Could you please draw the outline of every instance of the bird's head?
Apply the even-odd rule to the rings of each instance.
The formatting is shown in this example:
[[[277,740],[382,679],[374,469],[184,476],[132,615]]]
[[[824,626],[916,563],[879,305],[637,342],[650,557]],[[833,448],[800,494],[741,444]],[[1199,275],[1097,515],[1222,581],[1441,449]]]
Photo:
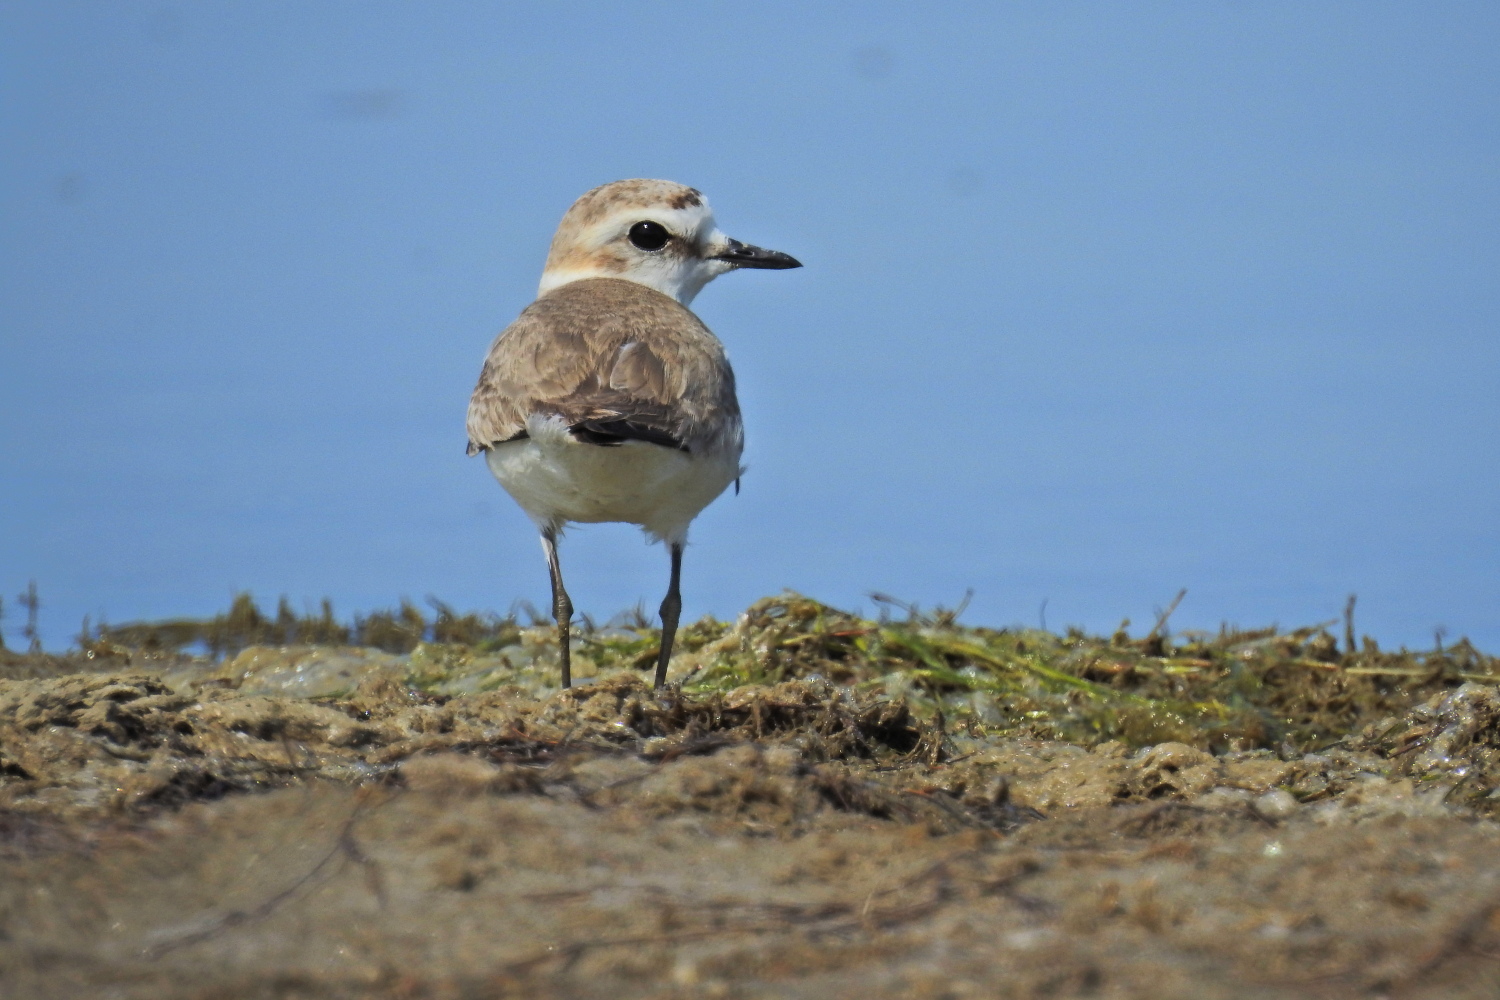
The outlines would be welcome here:
[[[585,193],[567,211],[553,239],[542,278],[539,295],[578,279],[606,277],[633,281],[669,295],[685,305],[714,277],[737,268],[786,269],[802,266],[790,255],[745,244],[728,237],[718,229],[705,197],[695,189],[669,181],[634,179],[612,182]]]

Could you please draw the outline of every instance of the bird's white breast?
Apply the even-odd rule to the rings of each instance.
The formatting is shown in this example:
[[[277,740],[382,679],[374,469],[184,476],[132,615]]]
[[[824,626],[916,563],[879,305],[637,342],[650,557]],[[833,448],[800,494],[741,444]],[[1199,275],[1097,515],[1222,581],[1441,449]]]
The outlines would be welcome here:
[[[534,417],[528,421],[528,438],[493,445],[486,453],[487,464],[501,485],[540,527],[559,526],[564,522],[625,522],[639,525],[655,538],[674,543],[684,541],[689,523],[741,473],[737,454],[695,455],[647,442],[628,441],[616,446],[603,446],[576,441],[560,419]]]

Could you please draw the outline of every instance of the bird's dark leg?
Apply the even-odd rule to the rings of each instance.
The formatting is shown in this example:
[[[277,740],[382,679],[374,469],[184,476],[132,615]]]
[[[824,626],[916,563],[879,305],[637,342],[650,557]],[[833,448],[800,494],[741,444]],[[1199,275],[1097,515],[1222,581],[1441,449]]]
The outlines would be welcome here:
[[[681,599],[679,586],[683,547],[681,543],[671,544],[670,552],[671,560],[670,582],[668,592],[660,607],[662,623],[661,643],[655,678],[654,687],[659,690],[665,685],[667,670],[676,636],[681,608]]]
[[[553,611],[557,626],[561,674],[561,686],[568,689],[571,685],[570,630],[573,610],[569,597],[564,587],[557,550],[557,538],[555,529],[547,529],[542,532],[543,545],[550,573],[553,601]]]

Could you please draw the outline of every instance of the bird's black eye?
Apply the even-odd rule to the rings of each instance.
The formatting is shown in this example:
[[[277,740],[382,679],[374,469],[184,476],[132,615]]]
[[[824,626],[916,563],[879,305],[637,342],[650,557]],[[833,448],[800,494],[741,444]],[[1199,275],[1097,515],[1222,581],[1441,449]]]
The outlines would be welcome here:
[[[661,250],[671,238],[671,233],[661,224],[651,221],[642,221],[633,225],[628,232],[629,239],[633,246],[641,250],[650,252]]]

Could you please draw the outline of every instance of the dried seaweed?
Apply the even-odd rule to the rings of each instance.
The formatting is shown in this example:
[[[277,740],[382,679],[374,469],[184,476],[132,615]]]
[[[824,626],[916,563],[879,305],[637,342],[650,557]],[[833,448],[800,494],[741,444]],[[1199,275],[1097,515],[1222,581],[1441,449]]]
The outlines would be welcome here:
[[[939,711],[956,724],[987,733],[1093,743],[1114,738],[1132,746],[1174,741],[1211,749],[1323,745],[1464,683],[1500,683],[1500,660],[1477,650],[1465,639],[1424,652],[1382,650],[1369,636],[1354,650],[1351,603],[1342,644],[1328,630],[1336,621],[1288,631],[1272,628],[1172,635],[1165,626],[1175,600],[1143,638],[1131,639],[1126,622],[1111,636],[960,625],[957,610],[926,612],[878,594],[885,613],[869,619],[790,592],[756,601],[731,623],[707,618],[683,627],[672,674],[685,694],[707,696],[794,680],[820,680],[838,688],[900,700],[925,719]],[[538,692],[554,682],[555,644],[549,628],[536,620],[456,610],[429,598],[430,614],[410,602],[340,622],[328,601],[299,615],[283,597],[274,613],[263,612],[249,594],[240,594],[227,611],[209,618],[85,627],[76,650],[66,654],[0,652],[0,677],[53,676],[75,670],[155,667],[186,659],[220,660],[256,648],[364,647],[407,657],[402,683],[437,696],[520,684]],[[585,620],[577,630],[583,677],[648,669],[659,649],[659,633],[638,610],[603,626]]]

